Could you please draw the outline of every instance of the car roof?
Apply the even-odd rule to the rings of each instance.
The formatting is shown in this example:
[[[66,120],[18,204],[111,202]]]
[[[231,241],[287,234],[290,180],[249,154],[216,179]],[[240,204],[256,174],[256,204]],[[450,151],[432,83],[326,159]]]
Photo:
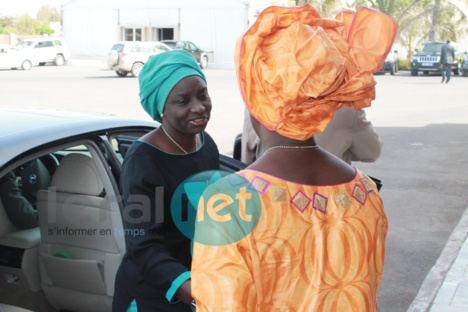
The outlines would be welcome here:
[[[143,44],[143,45],[147,44],[151,45],[152,44],[160,44],[165,45],[164,42],[166,41],[119,41],[114,43],[115,44]]]
[[[42,37],[40,38],[29,38],[19,39],[19,41],[38,41],[57,40],[64,41],[64,39],[59,37]]]
[[[0,167],[4,165],[18,155],[47,143],[87,133],[110,130],[118,128],[125,128],[144,127],[153,128],[158,126],[157,122],[122,117],[106,114],[73,111],[29,108],[0,107],[0,144],[2,152],[0,154]]]
[[[149,46],[157,44],[165,47],[170,50],[173,49],[164,42],[160,41],[119,41],[114,43],[113,48],[117,45],[122,45],[126,48],[125,49],[135,45],[145,46]]]

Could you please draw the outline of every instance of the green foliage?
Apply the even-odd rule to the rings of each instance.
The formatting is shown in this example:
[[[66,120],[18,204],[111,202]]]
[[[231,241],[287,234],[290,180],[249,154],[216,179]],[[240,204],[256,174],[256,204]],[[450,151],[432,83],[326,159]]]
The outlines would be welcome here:
[[[12,18],[10,17],[0,17],[0,34],[6,34],[10,33],[7,31],[12,28],[11,27],[10,25],[13,23],[11,22]]]
[[[398,59],[398,66],[399,70],[410,70],[411,68],[410,62],[411,62],[410,60],[402,59]]]
[[[33,19],[28,15],[25,15],[21,16],[16,24],[17,34],[21,35],[36,34],[36,29],[37,21]]]
[[[34,19],[27,14],[19,17],[0,17],[0,34],[5,34],[14,33],[20,35],[50,35],[54,33],[54,31],[50,26],[50,22],[57,22],[61,21],[61,16],[57,8],[48,6],[49,5],[42,5],[39,10],[37,14],[38,18]]]
[[[14,33],[20,35],[51,35],[55,32],[50,26],[49,21],[43,21],[31,18],[29,15],[24,15],[16,18],[6,17],[0,18],[0,34],[5,34]]]
[[[44,35],[46,34],[48,35],[52,35],[54,32],[55,31],[51,28],[49,23],[42,23],[42,25],[38,25],[36,29],[36,34]]]

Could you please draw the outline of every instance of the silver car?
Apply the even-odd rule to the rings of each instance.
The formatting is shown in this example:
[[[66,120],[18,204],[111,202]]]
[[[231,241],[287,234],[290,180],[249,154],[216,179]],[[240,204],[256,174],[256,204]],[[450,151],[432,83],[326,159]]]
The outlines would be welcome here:
[[[130,73],[135,77],[137,77],[150,56],[167,51],[172,50],[168,45],[160,42],[151,42],[129,41],[116,42],[108,54],[108,67],[116,72],[119,77],[126,77]]]

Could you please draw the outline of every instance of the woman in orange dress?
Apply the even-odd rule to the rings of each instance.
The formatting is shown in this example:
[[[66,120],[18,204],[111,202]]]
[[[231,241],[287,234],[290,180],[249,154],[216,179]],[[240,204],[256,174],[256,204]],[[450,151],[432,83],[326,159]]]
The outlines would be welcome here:
[[[379,70],[393,43],[398,27],[393,19],[382,13],[362,7],[355,12],[342,12],[334,19],[324,19],[310,4],[299,7],[270,7],[261,13],[254,24],[238,41],[236,51],[236,67],[240,89],[254,128],[266,150],[257,161],[233,177],[227,177],[208,187],[198,205],[192,265],[192,294],[196,301],[197,311],[269,311],[376,311],[378,291],[384,267],[385,243],[388,225],[383,203],[375,184],[367,175],[316,145],[313,135],[324,130],[337,110],[344,106],[360,109],[368,106],[375,97],[375,83],[373,73]]]

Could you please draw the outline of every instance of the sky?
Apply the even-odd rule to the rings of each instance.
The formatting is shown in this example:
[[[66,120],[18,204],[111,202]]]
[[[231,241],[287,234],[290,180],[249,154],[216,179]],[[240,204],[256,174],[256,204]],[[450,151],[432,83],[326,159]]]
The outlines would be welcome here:
[[[35,18],[39,8],[44,5],[48,5],[52,7],[56,7],[60,10],[61,4],[71,0],[0,0],[0,16],[12,16],[28,14],[32,17]]]

